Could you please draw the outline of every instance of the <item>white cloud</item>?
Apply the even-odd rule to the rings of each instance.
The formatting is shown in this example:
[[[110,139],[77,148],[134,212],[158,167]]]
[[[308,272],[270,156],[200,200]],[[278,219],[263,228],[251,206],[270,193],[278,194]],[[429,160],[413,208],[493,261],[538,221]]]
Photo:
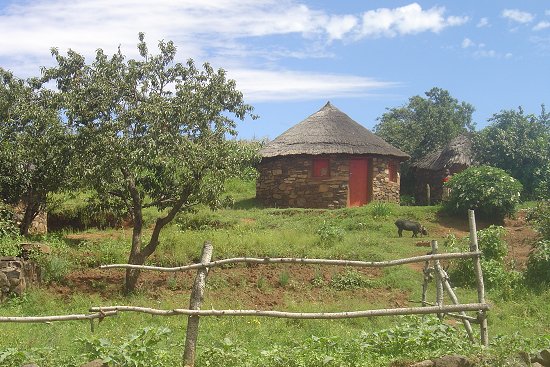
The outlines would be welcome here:
[[[505,9],[501,12],[503,17],[518,23],[528,23],[530,22],[534,19],[534,15],[528,12],[517,10],[519,9]]]
[[[354,28],[355,28],[358,23],[357,17],[350,15],[346,15],[342,16],[332,16],[326,25],[326,30],[329,36],[329,40],[341,39]]]
[[[462,48],[467,48],[475,46],[475,44],[471,39],[467,38],[465,38],[462,42]]]
[[[550,22],[548,21],[542,21],[538,23],[533,27],[534,32],[535,31],[537,31],[545,29],[550,28]]]
[[[397,83],[379,81],[374,79],[350,75],[334,74],[306,73],[294,71],[259,70],[241,69],[229,72],[230,77],[236,79],[238,88],[242,90],[247,100],[254,102],[270,100],[303,100],[321,98],[364,96],[369,94],[376,90],[397,86]]]
[[[476,27],[480,28],[485,27],[490,25],[489,22],[488,18],[484,17],[480,19],[476,26]]]
[[[508,59],[514,56],[512,53],[502,53],[495,50],[489,49],[486,48],[486,44],[481,42],[477,43],[469,38],[464,38],[460,46],[464,49],[468,49],[471,54],[474,58],[492,58],[503,59],[501,58]]]
[[[54,63],[49,51],[50,47],[58,47],[63,54],[70,48],[82,54],[90,61],[99,47],[108,54],[115,53],[119,45],[126,57],[137,57],[137,33],[145,31],[150,50],[154,53],[157,40],[173,40],[178,48],[178,60],[193,58],[199,63],[208,59],[215,65],[223,65],[243,87],[251,100],[297,98],[322,96],[358,95],[369,93],[371,89],[389,87],[395,84],[352,75],[312,74],[288,71],[275,72],[279,67],[276,62],[284,58],[315,58],[332,56],[327,45],[334,41],[355,41],[367,37],[389,37],[427,32],[439,32],[446,28],[465,24],[467,17],[445,15],[445,7],[435,7],[424,10],[416,2],[402,7],[377,9],[358,14],[335,14],[305,5],[298,0],[155,0],[36,0],[20,2],[14,0],[8,5],[0,0],[0,43],[0,65],[15,72],[20,78],[38,74],[39,66],[48,66]],[[286,37],[290,42],[279,43],[276,37]],[[264,37],[270,37],[266,43]]]
[[[446,18],[444,16],[445,8],[441,7],[434,7],[424,11],[418,3],[412,3],[412,4],[392,9],[386,8],[381,8],[365,12],[362,17],[363,23],[360,32],[360,36],[369,37],[381,37],[379,36],[393,37],[399,35],[414,34],[428,31],[436,33],[448,27],[461,25],[468,21],[467,17],[450,16]]]

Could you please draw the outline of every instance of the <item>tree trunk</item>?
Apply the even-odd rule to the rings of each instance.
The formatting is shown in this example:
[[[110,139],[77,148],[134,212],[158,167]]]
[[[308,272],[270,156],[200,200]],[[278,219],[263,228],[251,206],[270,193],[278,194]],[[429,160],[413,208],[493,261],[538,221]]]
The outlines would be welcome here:
[[[132,237],[132,244],[128,262],[130,264],[138,265],[142,265],[145,263],[146,257],[142,255],[141,248],[142,222],[141,218],[134,218],[134,225]],[[134,292],[136,288],[140,274],[140,269],[127,269],[126,272],[124,290],[124,294],[128,295]]]
[[[31,226],[33,221],[36,217],[38,213],[40,205],[35,199],[31,197],[25,204],[25,211],[21,223],[19,227],[21,236],[26,236],[29,234],[29,230]]]

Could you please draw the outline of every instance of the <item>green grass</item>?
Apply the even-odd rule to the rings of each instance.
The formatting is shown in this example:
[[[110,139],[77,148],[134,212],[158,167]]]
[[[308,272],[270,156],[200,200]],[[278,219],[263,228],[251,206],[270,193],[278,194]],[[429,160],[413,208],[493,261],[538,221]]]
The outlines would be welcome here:
[[[228,183],[228,193],[234,200],[232,206],[213,212],[201,206],[194,214],[182,214],[162,232],[160,246],[147,263],[170,266],[189,264],[198,260],[204,241],[212,241],[215,259],[244,256],[255,257],[304,257],[379,261],[424,254],[428,249],[414,245],[421,239],[411,238],[409,232],[399,239],[394,223],[397,218],[407,218],[419,221],[426,226],[432,238],[443,244],[445,231],[438,224],[438,207],[405,207],[384,203],[375,203],[364,207],[329,210],[261,208],[254,201],[254,182],[234,180]],[[388,317],[342,320],[289,320],[251,317],[239,318],[201,318],[198,366],[251,366],[255,365],[278,366],[291,365],[288,360],[277,360],[277,356],[294,356],[296,366],[374,366],[387,364],[392,360],[414,359],[435,352],[419,344],[419,354],[399,355],[374,353],[374,347],[365,344],[364,333],[380,333],[381,340],[388,335],[412,330],[401,317]],[[303,312],[360,310],[395,307],[398,302],[420,301],[422,274],[409,266],[386,268],[377,276],[366,276],[351,269],[330,270],[333,281],[322,278],[323,267],[315,266],[306,282],[301,280],[284,266],[270,278],[267,269],[254,283],[236,282],[227,275],[231,269],[216,269],[209,277],[203,308],[238,308],[243,305],[239,292],[250,292],[252,300],[263,295],[281,297],[276,309]],[[104,319],[91,333],[89,322],[62,322],[47,324],[2,324],[0,356],[24,350],[32,355],[20,359],[40,361],[39,366],[76,366],[93,356],[79,340],[101,338],[115,344],[148,327],[171,329],[170,333],[150,345],[135,346],[135,350],[151,348],[162,354],[156,355],[158,366],[177,366],[182,352],[186,317],[155,317],[132,313],[124,313],[116,317]],[[0,306],[0,315],[57,315],[88,312],[90,306],[125,304],[166,309],[188,307],[191,279],[190,275],[184,283],[178,278],[169,278],[158,295],[144,290],[129,298],[122,298],[119,292],[86,294],[59,295],[45,287],[30,289],[24,297],[11,299]],[[507,337],[515,336],[519,349],[536,348],[550,339],[550,291],[534,291],[522,288],[504,298],[500,293],[490,291],[487,297],[492,306],[489,316],[489,332],[494,345],[484,354],[501,354]],[[96,268],[100,264],[126,262],[131,233],[130,229],[113,229],[101,230],[90,228],[83,232],[66,232],[37,239],[51,244],[53,255],[69,263],[74,271]],[[438,347],[437,353],[482,354],[478,347],[466,348],[459,340],[465,339],[459,322],[457,327],[446,331],[449,335],[448,343]],[[477,302],[476,290],[468,288],[456,288],[460,302]],[[428,337],[414,334],[407,335],[411,344]],[[9,360],[22,364],[13,355],[0,364],[10,366]],[[402,295],[400,300],[393,300],[392,292]],[[432,283],[428,298],[435,299]],[[110,284],[96,284],[97,289],[107,288]],[[78,202],[70,201],[68,206],[78,206]],[[260,303],[259,309],[270,308]]]

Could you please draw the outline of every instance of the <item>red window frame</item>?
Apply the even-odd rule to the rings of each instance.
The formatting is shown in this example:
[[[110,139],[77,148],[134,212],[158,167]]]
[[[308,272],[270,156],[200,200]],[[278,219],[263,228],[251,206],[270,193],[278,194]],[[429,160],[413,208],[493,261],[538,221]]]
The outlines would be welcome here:
[[[397,182],[397,164],[395,161],[391,161],[388,163],[389,179],[392,182]]]
[[[322,178],[323,177],[330,177],[330,170],[329,159],[327,158],[315,158],[314,160],[313,158],[312,169],[312,177]]]

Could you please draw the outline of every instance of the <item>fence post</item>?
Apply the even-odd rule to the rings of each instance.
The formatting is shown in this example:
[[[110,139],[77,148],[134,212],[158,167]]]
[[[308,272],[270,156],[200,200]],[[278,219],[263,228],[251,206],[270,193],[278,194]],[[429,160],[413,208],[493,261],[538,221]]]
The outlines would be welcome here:
[[[422,300],[421,298],[422,307],[424,307],[428,304],[426,300],[427,296],[428,284],[432,275],[432,272],[430,266],[430,262],[426,260],[423,270],[423,274],[422,295]]]
[[[428,184],[426,184],[426,192],[427,206],[430,206],[431,204],[431,192],[430,185]]]
[[[195,363],[196,349],[199,327],[199,316],[190,315],[188,318],[185,343],[185,347],[183,355],[183,367],[194,367]],[[194,310],[199,310],[203,299],[207,275],[210,268],[199,268],[194,283],[190,299],[189,309]],[[200,263],[209,263],[211,260],[213,251],[213,247],[211,243],[207,241],[204,244],[201,255]]]
[[[478,257],[474,258],[474,269],[477,280],[478,303],[485,303],[485,296],[484,283],[480,259],[479,255]],[[479,251],[479,248],[477,238],[477,231],[474,210],[469,209],[468,214],[470,233],[470,251],[475,252]],[[480,325],[481,344],[484,346],[488,346],[488,333],[486,312],[481,309],[478,313],[478,318]]]
[[[435,271],[439,273],[443,281],[443,285],[449,296],[454,305],[458,305],[460,304],[457,297],[452,288],[449,282],[449,278],[446,272],[442,268],[438,263],[437,270]],[[462,321],[468,335],[470,341],[475,342],[473,331],[470,323],[468,319],[464,318],[463,317]],[[459,314],[465,317],[468,315],[462,310]]]
[[[440,260],[434,260],[434,269],[435,269],[434,273],[436,285],[436,305],[441,307],[443,304],[443,281],[441,275],[439,271],[437,271],[440,267]],[[432,240],[431,243],[432,250],[432,254],[438,254],[438,244],[436,240]],[[444,314],[438,313],[438,318],[442,319]]]

